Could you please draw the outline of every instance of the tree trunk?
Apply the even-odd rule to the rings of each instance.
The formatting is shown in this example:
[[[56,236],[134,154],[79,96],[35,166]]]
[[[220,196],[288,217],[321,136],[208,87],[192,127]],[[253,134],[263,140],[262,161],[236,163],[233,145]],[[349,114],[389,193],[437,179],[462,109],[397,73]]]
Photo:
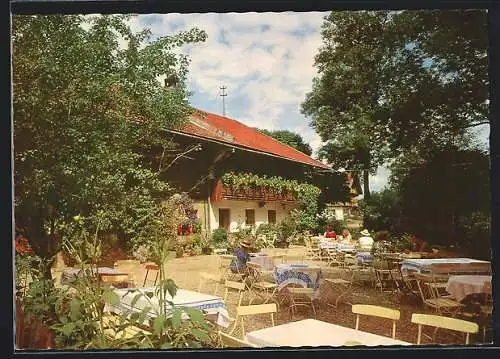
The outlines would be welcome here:
[[[369,171],[365,166],[365,169],[363,171],[363,197],[365,200],[369,200],[370,198],[369,179]]]

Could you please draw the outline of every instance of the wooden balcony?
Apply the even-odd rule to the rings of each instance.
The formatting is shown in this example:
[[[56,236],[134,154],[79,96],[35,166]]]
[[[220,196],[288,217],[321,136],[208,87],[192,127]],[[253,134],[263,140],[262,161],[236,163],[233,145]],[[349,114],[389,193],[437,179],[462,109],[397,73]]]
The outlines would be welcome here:
[[[284,202],[296,202],[296,198],[294,197],[292,193],[275,193],[264,188],[256,188],[242,189],[234,190],[223,185],[221,181],[219,180],[212,194],[211,199],[212,201],[229,200],[255,201],[262,202],[271,202],[275,201]]]

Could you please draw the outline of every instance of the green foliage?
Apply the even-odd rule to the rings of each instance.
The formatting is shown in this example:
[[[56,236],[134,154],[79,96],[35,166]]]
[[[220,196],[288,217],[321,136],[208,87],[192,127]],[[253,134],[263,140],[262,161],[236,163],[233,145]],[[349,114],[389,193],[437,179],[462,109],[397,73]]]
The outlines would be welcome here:
[[[322,191],[317,187],[308,183],[299,183],[294,180],[286,180],[280,177],[274,177],[260,176],[249,173],[241,173],[227,172],[222,177],[223,184],[233,189],[263,188],[271,192],[283,195],[290,192],[297,200],[300,208],[294,216],[295,218],[297,229],[301,231],[312,231],[316,229],[316,215],[319,209],[319,198]]]
[[[372,194],[369,200],[363,200],[359,201],[359,208],[363,218],[363,225],[364,227],[374,231],[381,231],[385,230],[399,234],[404,230],[401,223],[402,219],[402,207],[400,195],[395,189],[385,189],[383,190]]]
[[[308,155],[311,156],[312,152],[312,149],[309,144],[305,142],[303,138],[299,134],[286,130],[279,130],[271,131],[264,129],[256,129],[260,132],[271,137],[275,138],[275,139]]]
[[[485,260],[491,260],[491,217],[483,212],[473,212],[468,215],[460,217],[458,223],[460,233],[463,233],[462,247],[467,249],[467,251],[473,258],[477,258]]]
[[[81,16],[52,15],[48,16],[14,16],[12,33],[13,69],[13,85],[15,196],[15,217],[17,226],[24,231],[36,253],[45,258],[51,257],[59,248],[48,244],[61,236],[60,226],[71,222],[74,216],[92,217],[99,210],[104,212],[103,230],[119,230],[129,238],[138,236],[140,231],[157,210],[157,199],[168,195],[170,187],[159,179],[158,174],[145,167],[139,149],[154,145],[169,146],[168,140],[160,133],[161,129],[174,128],[182,123],[190,113],[186,83],[188,60],[185,56],[175,55],[176,47],[205,40],[207,34],[196,29],[151,40],[149,30],[135,34],[126,23],[127,16],[96,16],[88,19]],[[158,76],[173,76],[177,78],[177,87],[166,88],[157,81]]]
[[[476,212],[482,213],[485,219],[490,217],[489,156],[481,151],[442,151],[434,154],[424,165],[410,170],[408,175],[403,179],[401,187],[401,196],[404,219],[408,228],[419,237],[433,244],[468,246],[467,251],[480,243],[467,243],[466,239],[469,228],[461,226],[461,219],[470,218]],[[480,241],[481,245],[486,245],[483,251],[489,251],[488,242]]]
[[[318,198],[321,191],[317,187],[307,183],[299,183],[294,180],[287,180],[277,176],[270,177],[257,175],[250,173],[243,173],[225,172],[221,179],[224,185],[236,190],[240,189],[263,188],[274,193],[284,195],[282,194],[290,193],[297,197],[302,206],[310,206],[317,205]]]
[[[255,240],[254,245],[256,249],[269,248],[274,248],[276,244],[278,237],[279,228],[279,224],[267,223],[263,223],[257,227],[255,235]]]
[[[217,228],[212,231],[212,240],[214,247],[219,249],[223,248],[227,248],[228,244],[228,234],[226,229],[222,228]]]
[[[466,127],[488,122],[488,57],[487,16],[484,10],[408,11],[354,11],[332,12],[325,19],[322,29],[323,44],[314,60],[319,75],[313,80],[312,92],[308,93],[302,107],[303,114],[312,118],[312,126],[326,143],[320,151],[320,157],[327,159],[336,169],[340,167],[364,171],[365,198],[368,198],[368,172],[374,172],[378,166],[393,159],[416,154],[428,154],[455,144],[470,143],[470,133]]]

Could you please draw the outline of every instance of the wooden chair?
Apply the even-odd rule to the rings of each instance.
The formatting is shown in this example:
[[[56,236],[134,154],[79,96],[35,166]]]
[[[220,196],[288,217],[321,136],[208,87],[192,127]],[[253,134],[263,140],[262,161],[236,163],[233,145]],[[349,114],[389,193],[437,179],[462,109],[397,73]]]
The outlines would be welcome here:
[[[156,271],[156,273],[154,281],[154,284],[155,286],[158,279],[159,273],[159,266],[154,263],[147,263],[144,265],[146,269],[146,272],[143,283],[143,288],[146,284],[146,280],[147,281],[150,270],[155,271]]]
[[[202,291],[204,284],[209,283],[215,283],[215,288],[212,295],[216,295],[218,290],[219,284],[221,283],[221,279],[220,275],[203,272],[201,272],[199,281],[198,286],[198,292],[202,292]]]
[[[244,292],[246,288],[246,284],[243,282],[238,282],[226,280],[225,283],[225,289],[224,302],[226,302],[227,301],[227,297],[230,290],[234,290],[238,292],[239,294],[238,304],[236,305],[240,306],[243,298]]]
[[[233,333],[239,324],[241,324],[242,338],[245,336],[245,327],[244,318],[250,316],[268,314],[270,314],[271,320],[271,325],[275,327],[275,321],[274,314],[277,313],[277,305],[274,303],[267,304],[256,305],[242,306],[237,307],[235,324],[230,333],[231,334]]]
[[[232,336],[219,331],[218,333],[222,346],[228,348],[239,348],[252,347],[256,347],[256,346],[248,342]]]
[[[312,308],[315,319],[316,317],[316,311],[313,300],[314,290],[313,288],[296,287],[289,285],[285,287],[288,292],[288,297],[290,301],[290,308],[292,320],[295,315],[295,311],[297,307],[308,307]]]
[[[381,293],[384,292],[393,292],[397,291],[398,287],[397,288],[397,283],[394,279],[393,275],[393,271],[389,269],[375,269],[375,275],[376,279],[375,286],[376,288],[380,288]]]
[[[242,273],[236,272],[238,273],[233,273],[230,267],[231,264],[233,260],[236,260],[236,256],[234,255],[223,254],[218,256],[219,262],[219,268],[221,276],[224,280],[237,281],[242,281],[244,276]]]
[[[352,306],[352,312],[356,314],[356,320],[355,329],[358,330],[359,326],[360,315],[374,316],[393,320],[392,321],[392,338],[395,339],[396,331],[396,321],[400,319],[400,311],[398,310],[377,306],[371,305],[363,305],[357,304]]]
[[[417,344],[421,344],[422,328],[423,325],[435,327],[436,329],[440,328],[466,333],[465,344],[469,344],[469,340],[470,334],[474,334],[478,332],[479,328],[478,324],[472,322],[459,319],[435,315],[419,314],[412,314],[411,322],[418,325],[418,329]]]
[[[246,265],[253,270],[253,278],[250,285],[247,285],[249,291],[253,296],[249,301],[250,306],[255,298],[259,298],[265,301],[261,304],[265,304],[272,300],[278,305],[277,297],[275,297],[277,289],[276,283],[272,283],[267,281],[262,280],[262,266],[256,263],[250,263],[250,262]]]
[[[318,245],[317,241],[313,241],[310,237],[305,237],[304,241],[306,246],[306,259],[313,260],[318,260],[322,259],[320,254],[321,250],[318,246]]]
[[[462,309],[464,305],[458,302],[449,296],[442,295],[440,288],[442,285],[435,281],[435,276],[419,275],[415,275],[417,284],[422,301],[425,305],[436,310],[437,314],[447,313],[451,315],[456,315],[458,311]]]

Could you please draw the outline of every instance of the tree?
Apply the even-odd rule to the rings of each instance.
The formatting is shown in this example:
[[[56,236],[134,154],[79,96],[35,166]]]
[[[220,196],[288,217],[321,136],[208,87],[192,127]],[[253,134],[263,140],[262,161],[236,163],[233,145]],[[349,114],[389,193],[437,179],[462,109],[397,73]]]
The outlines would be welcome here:
[[[185,83],[188,63],[188,57],[175,55],[173,49],[185,43],[203,41],[206,37],[205,33],[196,29],[151,41],[149,29],[135,34],[127,25],[125,16],[99,16],[91,18],[55,15],[51,16],[13,16],[13,50],[15,211],[16,229],[27,238],[37,254],[46,259],[52,257],[62,236],[66,235],[64,229],[74,216],[93,217],[100,212],[102,231],[119,230],[129,237],[137,236],[142,225],[156,212],[159,200],[171,191],[167,184],[159,180],[157,172],[142,165],[142,156],[136,149],[151,145],[168,145],[168,140],[162,137],[160,129],[176,127],[189,115],[188,94]],[[176,77],[177,86],[173,88],[162,87],[157,79],[162,76]],[[127,44],[120,48],[119,36]]]
[[[473,243],[465,243],[467,230],[462,228],[462,223],[467,223],[472,214],[481,213],[488,218],[490,214],[489,159],[487,154],[477,150],[467,151],[449,150],[434,154],[430,160],[420,167],[411,169],[408,175],[403,181],[400,189],[402,212],[408,227],[418,236],[432,243],[443,244],[456,242],[469,248],[478,245],[490,247],[485,243],[479,243],[480,238],[474,238],[479,242]],[[486,235],[487,241],[490,236]]]
[[[264,129],[257,129],[258,131],[275,139],[285,144],[294,148],[299,151],[304,153],[310,156],[312,155],[312,149],[309,144],[305,142],[303,138],[298,134],[291,131],[285,130],[278,130],[272,131]]]
[[[311,125],[326,143],[320,154],[335,166],[348,166],[363,170],[364,196],[369,197],[368,174],[380,165],[405,156],[410,151],[416,151],[418,156],[427,156],[434,151],[446,149],[458,144],[468,142],[468,127],[487,122],[488,76],[487,48],[488,44],[486,12],[481,10],[463,10],[443,11],[426,11],[332,12],[325,20],[322,29],[323,44],[314,60],[319,74],[313,81],[313,87],[302,105],[302,112],[312,119]]]

